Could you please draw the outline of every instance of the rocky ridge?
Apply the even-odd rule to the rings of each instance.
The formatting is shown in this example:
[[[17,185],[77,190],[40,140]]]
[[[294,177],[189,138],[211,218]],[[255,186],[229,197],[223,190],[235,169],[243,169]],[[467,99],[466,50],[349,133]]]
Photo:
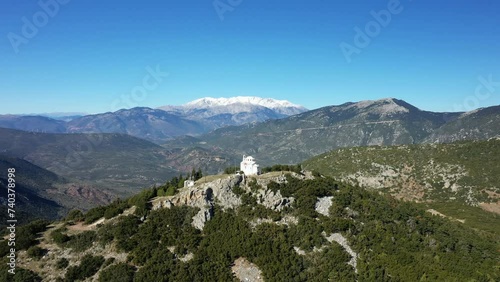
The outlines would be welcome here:
[[[215,200],[224,208],[234,208],[241,205],[241,201],[232,191],[232,187],[239,184],[242,180],[242,176],[237,175],[235,176],[229,176],[224,179],[219,179],[209,183],[198,184],[192,187],[186,187],[180,190],[180,192],[173,196],[159,197],[153,201],[153,210],[160,208],[170,208],[173,206],[185,205],[199,208],[200,210],[193,218],[193,226],[201,230],[203,229],[205,222],[211,219],[213,215],[213,211]]]
[[[172,196],[159,197],[153,200],[153,210],[161,208],[170,208],[174,206],[186,205],[191,207],[195,207],[200,209],[198,213],[193,217],[192,225],[197,229],[202,230],[206,222],[210,220],[214,214],[214,205],[216,204],[222,207],[223,210],[228,209],[234,209],[238,207],[242,204],[241,198],[233,192],[233,187],[240,186],[243,190],[253,193],[257,200],[257,204],[260,204],[269,209],[276,211],[282,211],[283,209],[292,205],[294,201],[294,197],[283,197],[279,191],[274,192],[266,187],[272,181],[279,183],[285,181],[283,176],[265,178],[259,177],[247,177],[237,174],[235,175],[223,175],[218,179],[205,183],[203,179],[197,181],[194,186],[180,189],[178,193]],[[248,183],[253,180],[262,188],[252,192],[252,190]],[[287,224],[295,219],[284,219],[283,224]],[[266,218],[254,224],[254,226],[266,221]]]

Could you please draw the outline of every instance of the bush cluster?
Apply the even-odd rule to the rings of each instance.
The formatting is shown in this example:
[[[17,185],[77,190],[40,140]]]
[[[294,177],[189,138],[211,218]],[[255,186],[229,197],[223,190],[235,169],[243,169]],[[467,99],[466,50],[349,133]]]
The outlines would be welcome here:
[[[100,256],[85,255],[78,266],[73,266],[69,267],[66,273],[65,278],[66,281],[74,281],[83,280],[94,275],[98,271],[105,260],[104,257]]]

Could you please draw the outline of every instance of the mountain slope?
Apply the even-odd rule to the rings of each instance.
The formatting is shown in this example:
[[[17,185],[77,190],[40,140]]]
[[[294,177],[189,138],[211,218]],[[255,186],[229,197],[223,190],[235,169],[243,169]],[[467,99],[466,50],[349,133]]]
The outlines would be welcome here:
[[[279,173],[271,173],[249,178],[245,183],[240,175],[224,175],[210,181],[201,179],[192,187],[181,188],[175,195],[156,197],[156,189],[146,190],[124,202],[116,202],[106,207],[90,210],[77,225],[58,223],[44,232],[40,242],[31,243],[45,249],[46,255],[37,259],[29,259],[29,252],[19,251],[19,267],[36,272],[45,280],[53,281],[60,277],[70,281],[87,279],[92,280],[111,281],[115,278],[121,281],[226,281],[258,279],[257,281],[464,281],[497,281],[500,277],[497,234],[492,237],[455,222],[431,214],[409,203],[402,202],[327,178],[296,174],[284,176]],[[0,243],[0,255],[5,258],[5,241]],[[6,275],[6,264],[2,262],[0,271]]]
[[[15,210],[19,212],[16,216],[20,224],[26,223],[36,218],[55,219],[67,212],[61,205],[45,196],[50,189],[54,189],[55,185],[64,183],[64,180],[54,174],[39,167],[33,165],[28,162],[19,159],[7,157],[0,155],[0,189],[3,191],[0,196],[0,214],[1,226],[4,227],[7,219],[7,186],[8,182],[7,175],[8,168],[16,168],[15,178],[16,182],[15,193],[16,197]]]
[[[3,192],[0,196],[1,209],[0,217],[2,219],[2,224],[6,223],[7,209],[7,172],[9,168],[14,168],[16,185],[15,190],[16,200],[15,204],[16,216],[20,224],[26,223],[38,218],[54,220],[63,216],[72,208],[76,208],[86,210],[98,205],[104,205],[109,203],[113,196],[97,188],[87,184],[71,181],[24,160],[0,155],[0,186]]]
[[[476,206],[482,203],[496,202],[500,197],[500,139],[493,139],[486,141],[472,141],[447,144],[434,144],[406,145],[386,147],[373,146],[369,147],[344,148],[335,150],[315,157],[303,162],[304,167],[349,183],[358,184],[365,188],[380,189],[386,191],[399,198],[416,201],[454,201]]]
[[[66,178],[100,186],[118,195],[127,195],[131,192],[147,185],[164,182],[164,180],[179,173],[164,163],[170,152],[155,144],[141,139],[126,135],[118,134],[54,134],[32,133],[0,128],[0,154],[24,159]]]
[[[383,99],[375,101],[365,101],[321,108],[278,120],[273,120],[256,124],[248,124],[243,126],[222,128],[198,137],[200,146],[217,150],[223,150],[232,154],[237,158],[244,154],[256,156],[262,164],[268,165],[279,163],[297,163],[311,157],[339,147],[347,147],[371,145],[387,145],[420,143],[434,131],[446,123],[458,117],[459,113],[435,113],[422,111],[400,100],[394,99]],[[183,146],[182,142],[171,141],[164,145],[170,148],[177,146]]]
[[[205,128],[197,122],[179,117],[168,113],[164,111],[147,108],[134,108],[121,110],[112,113],[108,113],[86,116],[72,120],[67,123],[67,131],[71,133],[118,133],[125,134],[157,142],[166,140],[179,135],[194,135],[206,132]]]
[[[47,117],[39,116],[30,116],[8,115],[0,115],[0,128],[8,128],[20,130],[36,132],[57,133],[62,133],[66,131],[65,122]]]
[[[188,173],[194,168],[201,168],[204,172],[222,169],[231,165],[228,155],[223,152],[216,154],[212,151],[198,147],[190,148],[169,150],[145,140],[122,134],[58,134],[36,133],[0,128],[0,154],[23,159],[44,168],[81,185],[72,188],[74,195],[85,194],[90,197],[94,197],[91,191],[96,186],[114,196],[128,196],[146,186],[163,183],[171,176]],[[96,204],[102,203],[97,200]]]
[[[492,106],[494,107],[483,108],[461,114],[457,119],[453,120],[439,128],[428,137],[425,140],[425,142],[434,142],[445,143],[463,140],[483,140],[494,137],[500,136],[500,106]]]

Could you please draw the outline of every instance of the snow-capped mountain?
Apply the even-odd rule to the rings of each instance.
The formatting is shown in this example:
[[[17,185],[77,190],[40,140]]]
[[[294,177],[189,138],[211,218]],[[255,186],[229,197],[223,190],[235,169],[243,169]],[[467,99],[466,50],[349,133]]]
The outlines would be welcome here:
[[[247,105],[260,106],[268,108],[280,113],[287,115],[291,115],[301,113],[308,110],[307,109],[299,105],[290,102],[286,100],[278,100],[270,98],[264,98],[248,96],[237,96],[239,97],[223,98],[214,98],[208,97],[195,100],[184,105],[185,108],[206,108],[229,107],[228,111],[232,107],[236,107],[240,105]]]
[[[210,127],[215,128],[231,125],[239,125],[251,122],[259,122],[271,119],[278,119],[308,111],[304,107],[297,105],[285,100],[279,100],[267,98],[244,96],[228,98],[213,98],[209,97],[198,99],[180,106],[165,106],[158,108],[171,113],[189,119],[200,121]]]

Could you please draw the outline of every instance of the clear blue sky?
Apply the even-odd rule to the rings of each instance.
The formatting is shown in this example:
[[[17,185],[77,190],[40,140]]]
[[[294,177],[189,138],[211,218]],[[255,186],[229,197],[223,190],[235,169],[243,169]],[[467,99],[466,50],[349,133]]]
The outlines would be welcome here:
[[[0,113],[84,112],[91,113],[110,111],[125,105],[155,107],[168,104],[181,104],[204,96],[221,97],[247,95],[285,99],[312,108],[354,101],[392,97],[402,99],[422,109],[437,111],[449,111],[500,104],[500,1],[490,0],[464,1],[401,0],[397,14],[392,14],[390,22],[378,32],[374,29],[370,45],[359,48],[360,53],[352,55],[349,64],[339,46],[343,42],[354,46],[355,27],[365,28],[373,18],[370,11],[388,10],[388,0],[345,1],[317,0],[298,1],[244,0],[230,11],[224,12],[222,21],[213,5],[213,0],[153,1],[72,1],[60,6],[54,16],[47,16],[48,23],[33,34],[23,35],[23,19],[43,25],[44,15],[37,1],[5,0],[0,2],[0,96],[2,103]],[[147,66],[170,73],[157,87],[148,87],[147,94],[130,99],[133,91],[139,89],[148,73]],[[480,85],[479,76],[492,79],[494,83],[477,93],[476,88]],[[17,53],[11,42],[15,36]],[[221,4],[238,0],[220,0]]]

